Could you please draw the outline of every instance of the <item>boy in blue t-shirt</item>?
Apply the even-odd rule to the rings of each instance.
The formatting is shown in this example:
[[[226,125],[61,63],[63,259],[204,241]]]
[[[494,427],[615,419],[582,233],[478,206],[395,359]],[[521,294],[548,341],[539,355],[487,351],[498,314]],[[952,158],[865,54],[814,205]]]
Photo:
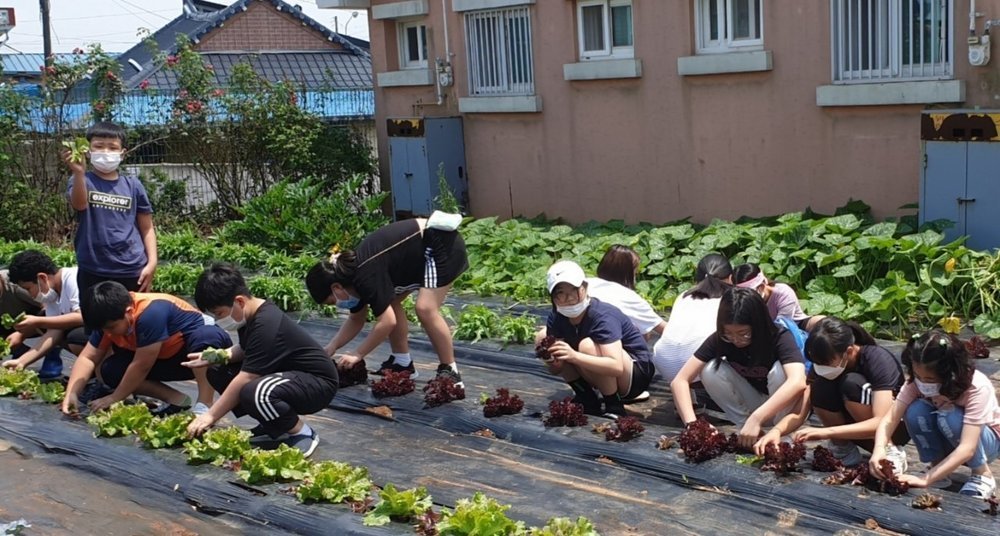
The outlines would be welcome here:
[[[88,155],[94,171],[87,172],[85,163],[72,161],[70,150],[63,151],[62,156],[72,172],[67,193],[71,206],[75,210],[78,227],[75,239],[75,250],[79,269],[77,278],[80,295],[86,295],[91,287],[102,281],[117,281],[131,291],[148,292],[157,266],[157,243],[152,217],[152,207],[145,189],[138,178],[120,174],[118,168],[124,153],[126,133],[122,126],[109,122],[98,122],[88,129],[86,136],[90,146]]]

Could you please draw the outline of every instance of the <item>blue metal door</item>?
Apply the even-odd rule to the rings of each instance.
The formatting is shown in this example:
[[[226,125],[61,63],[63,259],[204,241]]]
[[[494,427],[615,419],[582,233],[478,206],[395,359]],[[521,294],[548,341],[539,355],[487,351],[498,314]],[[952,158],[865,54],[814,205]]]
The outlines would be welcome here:
[[[426,155],[426,146],[424,138],[405,137],[390,137],[390,156],[392,191],[394,210],[398,213],[408,213],[412,215],[420,215],[429,214],[431,205],[431,199],[429,178]]]
[[[1000,225],[998,225],[998,214],[1000,214],[1000,143],[967,142],[967,186],[965,207],[966,233],[969,237],[967,244],[970,248],[984,250],[995,248],[1000,244]]]
[[[966,225],[967,186],[966,182],[968,159],[967,148],[970,143],[950,141],[927,141],[925,148],[925,162],[922,185],[920,213],[921,222],[943,219],[955,222],[954,226],[944,232],[946,241],[950,241],[967,234]]]

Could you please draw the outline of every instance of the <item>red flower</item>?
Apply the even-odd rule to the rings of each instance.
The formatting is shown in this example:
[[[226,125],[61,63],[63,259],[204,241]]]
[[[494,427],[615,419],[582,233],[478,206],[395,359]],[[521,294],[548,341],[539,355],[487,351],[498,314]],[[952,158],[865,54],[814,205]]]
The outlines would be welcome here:
[[[193,100],[187,102],[185,107],[187,112],[192,114],[200,112],[202,109],[202,103],[198,101]]]
[[[106,104],[102,101],[98,101],[94,103],[93,107],[95,111],[100,112],[104,112],[106,108]]]
[[[298,101],[298,97],[296,93],[291,93],[289,102],[293,105],[297,105]]]
[[[216,97],[222,97],[225,93],[223,89],[215,89],[212,94]]]
[[[138,87],[141,90],[147,90],[149,87],[150,83],[147,78],[141,82]]]
[[[169,66],[175,66],[178,64],[179,60],[176,55],[169,55],[166,60],[166,64]]]
[[[106,76],[109,80],[113,81],[117,79],[117,78],[116,74],[112,71],[110,70],[106,72]]]
[[[57,71],[55,67],[51,66],[44,67],[44,71],[46,75],[53,76],[57,74]]]

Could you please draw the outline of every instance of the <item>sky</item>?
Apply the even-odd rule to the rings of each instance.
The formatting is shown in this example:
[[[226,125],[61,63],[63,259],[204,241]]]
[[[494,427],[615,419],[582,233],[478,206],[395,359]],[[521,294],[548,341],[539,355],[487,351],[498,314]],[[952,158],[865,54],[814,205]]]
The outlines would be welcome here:
[[[138,42],[137,32],[143,27],[154,31],[182,13],[182,0],[49,0],[53,52],[70,52],[75,48],[98,42],[109,52],[123,52]],[[8,40],[0,49],[0,53],[31,52],[43,52],[43,43],[38,0],[0,0],[0,7],[11,7],[15,9],[16,27],[10,31]],[[341,33],[368,40],[367,14],[363,9],[356,18],[351,18],[352,10],[319,9],[314,0],[285,0],[288,4],[301,6],[306,15],[332,29],[335,25],[334,17],[338,18]],[[218,4],[232,4],[237,0],[213,0]]]

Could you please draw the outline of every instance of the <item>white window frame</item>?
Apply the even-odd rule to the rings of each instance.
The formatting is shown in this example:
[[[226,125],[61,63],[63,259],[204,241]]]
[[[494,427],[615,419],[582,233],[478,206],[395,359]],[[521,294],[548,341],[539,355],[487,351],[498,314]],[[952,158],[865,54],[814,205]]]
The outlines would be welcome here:
[[[470,96],[478,97],[501,96],[526,96],[535,94],[535,89],[532,18],[530,8],[526,6],[520,6],[485,10],[466,11],[464,16]],[[479,46],[489,46],[489,49],[479,50]],[[518,39],[528,39],[526,44]],[[509,24],[517,19],[518,24]]]
[[[626,58],[634,58],[634,24],[630,24],[632,45],[614,47],[613,42],[613,24],[611,14],[613,8],[625,6],[632,8],[633,0],[577,0],[578,40],[579,53],[581,60],[592,60]],[[604,49],[600,50],[585,50],[585,36],[583,10],[588,7],[602,6],[603,34]]]
[[[913,25],[909,25],[909,50],[904,50],[904,42],[907,36],[907,27],[902,18],[905,12],[903,2],[909,0],[832,0],[831,7],[832,80],[838,84],[877,83],[900,81],[949,80],[954,78],[955,0],[935,0],[948,4],[943,6],[945,13],[942,18],[938,12],[924,12],[922,1],[919,17],[933,27],[938,24],[948,34],[940,35],[946,42],[938,60],[925,61],[923,50],[914,49]],[[904,56],[921,56],[921,62],[904,63]],[[870,11],[863,13],[860,8],[866,3]],[[846,19],[848,26],[843,28]],[[910,16],[916,15],[915,10]]]
[[[695,21],[698,53],[728,53],[763,49],[765,0],[760,0],[760,20],[753,20],[757,17],[753,9],[754,0],[695,0]],[[758,34],[756,38],[751,39],[745,38],[735,39],[733,23],[736,3],[740,1],[749,2],[749,14],[751,18],[751,26],[755,26]],[[717,12],[722,15],[719,20],[711,21],[711,7],[714,3],[717,8]],[[718,39],[711,39],[711,32],[714,26]]]
[[[410,69],[419,69],[428,67],[428,63],[426,55],[427,51],[426,34],[427,30],[425,22],[414,20],[402,21],[397,23],[397,31],[399,47],[399,66],[401,70]],[[422,58],[415,61],[410,60],[409,42],[407,33],[410,28],[415,28],[417,31],[418,47],[417,56]]]

